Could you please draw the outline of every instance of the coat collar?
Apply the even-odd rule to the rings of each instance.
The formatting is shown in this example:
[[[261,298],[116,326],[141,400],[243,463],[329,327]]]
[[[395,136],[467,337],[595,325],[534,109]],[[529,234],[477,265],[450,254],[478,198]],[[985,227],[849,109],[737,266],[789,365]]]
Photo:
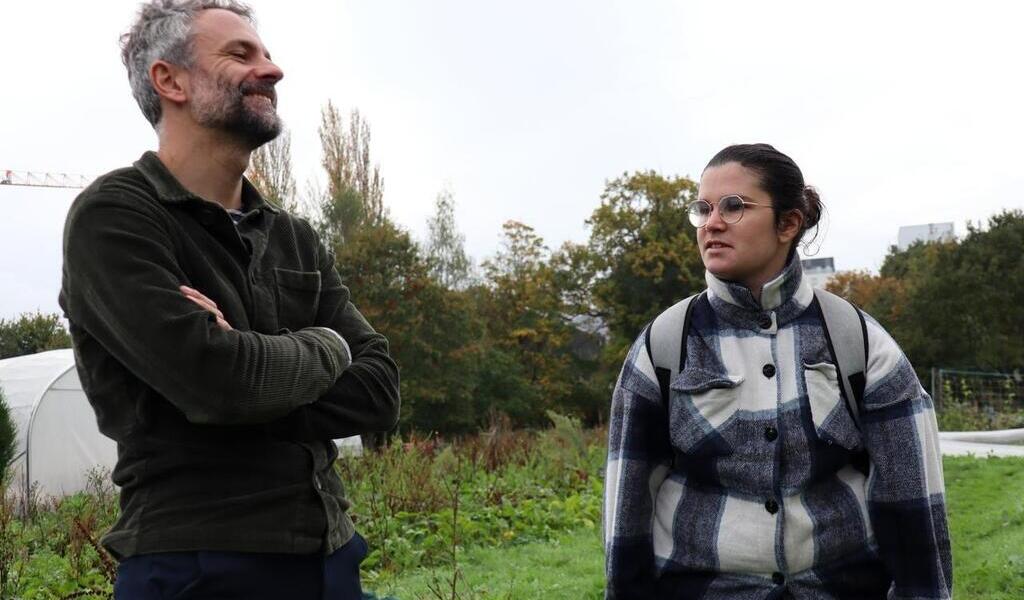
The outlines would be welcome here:
[[[705,276],[709,292],[709,301],[717,313],[727,320],[738,326],[758,330],[769,329],[764,327],[765,319],[774,316],[772,329],[776,329],[799,316],[813,302],[813,291],[809,283],[802,275],[801,262],[795,253],[783,270],[763,287],[760,300],[756,300],[750,290],[744,285],[718,278],[708,271]]]
[[[172,204],[198,200],[204,202],[209,202],[186,189],[173,175],[162,162],[154,151],[146,151],[134,165],[155,190],[159,200],[165,203]],[[258,209],[265,209],[273,213],[279,213],[278,209],[264,200],[261,195],[247,178],[243,177],[242,184],[242,212],[248,212]]]

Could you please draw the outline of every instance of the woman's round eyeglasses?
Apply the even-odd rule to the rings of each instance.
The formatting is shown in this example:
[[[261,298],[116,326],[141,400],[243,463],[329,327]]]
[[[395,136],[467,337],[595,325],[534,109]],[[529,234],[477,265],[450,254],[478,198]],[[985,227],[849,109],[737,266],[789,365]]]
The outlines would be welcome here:
[[[727,224],[735,224],[741,220],[746,205],[757,206],[767,206],[766,204],[750,201],[739,195],[734,194],[721,197],[717,204],[720,218]],[[687,207],[689,220],[694,227],[700,228],[705,227],[713,212],[714,207],[711,203],[705,200],[696,200]]]

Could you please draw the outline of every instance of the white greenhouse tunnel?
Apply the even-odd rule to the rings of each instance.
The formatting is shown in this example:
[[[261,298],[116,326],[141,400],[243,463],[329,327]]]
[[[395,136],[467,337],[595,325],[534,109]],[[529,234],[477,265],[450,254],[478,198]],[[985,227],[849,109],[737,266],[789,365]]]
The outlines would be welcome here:
[[[35,485],[37,497],[63,496],[87,489],[91,473],[109,474],[116,462],[116,443],[99,432],[94,412],[82,389],[71,349],[62,349],[0,360],[0,386],[17,430],[15,458],[11,464],[9,491],[22,498]],[[360,436],[354,436],[336,441],[340,451],[360,454],[362,449]]]
[[[95,415],[82,390],[71,349],[64,349],[0,360],[0,384],[17,430],[15,458],[11,466],[12,491],[21,497],[35,484],[41,497],[66,495],[85,489],[91,472],[112,470],[116,460],[116,444],[98,431]]]

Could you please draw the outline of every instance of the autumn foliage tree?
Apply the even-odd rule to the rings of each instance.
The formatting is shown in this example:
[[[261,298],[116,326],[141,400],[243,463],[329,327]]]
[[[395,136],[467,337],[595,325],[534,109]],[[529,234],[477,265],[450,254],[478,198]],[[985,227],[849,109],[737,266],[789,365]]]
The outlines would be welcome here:
[[[475,429],[483,419],[476,392],[483,331],[470,296],[453,288],[465,280],[458,254],[462,243],[454,224],[450,198],[443,199],[438,225],[444,235],[437,241],[446,248],[434,247],[450,259],[440,271],[406,230],[390,219],[386,210],[380,167],[371,161],[369,124],[354,109],[346,121],[330,102],[323,110],[320,131],[322,161],[327,187],[320,200],[319,231],[334,252],[339,275],[351,291],[353,302],[372,325],[389,339],[390,353],[401,368],[402,428],[423,431],[465,432]]]
[[[386,217],[383,200],[383,189],[384,185],[379,166],[371,161],[370,148],[370,127],[357,110],[352,110],[347,121],[332,103],[328,102],[322,111],[319,132],[322,156],[321,162],[326,178],[327,186],[319,201],[321,226],[328,239],[338,242],[346,242],[361,226],[375,227],[384,223]]]
[[[509,398],[508,406],[513,417],[525,422],[538,423],[544,420],[544,410],[556,407],[569,391],[568,369],[571,329],[548,261],[550,252],[533,228],[520,222],[508,221],[503,226],[503,234],[499,251],[483,264],[485,283],[478,302],[494,350],[504,354],[503,358],[512,360],[521,381],[515,398]]]
[[[846,298],[861,307],[871,307],[871,315],[888,328],[899,322],[906,307],[907,287],[903,279],[890,276],[876,276],[865,270],[842,271],[831,277],[826,287],[830,291]]]
[[[587,247],[594,265],[593,303],[597,313],[605,319],[618,349],[622,349],[634,339],[646,324],[664,309],[704,287],[703,268],[696,243],[695,232],[687,217],[686,205],[696,197],[697,184],[686,177],[665,177],[651,170],[622,176],[607,184],[599,206],[587,221],[592,232]]]

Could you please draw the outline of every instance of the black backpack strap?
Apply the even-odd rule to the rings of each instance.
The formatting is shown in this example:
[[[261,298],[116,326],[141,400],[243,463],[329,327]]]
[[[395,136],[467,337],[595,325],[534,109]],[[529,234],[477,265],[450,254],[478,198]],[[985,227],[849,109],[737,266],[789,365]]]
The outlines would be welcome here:
[[[672,380],[684,368],[686,358],[684,350],[687,336],[689,332],[694,300],[700,297],[703,292],[685,299],[668,308],[655,318],[647,329],[646,348],[657,377],[663,400],[667,402],[669,386]]]
[[[868,342],[866,324],[863,314],[852,302],[822,289],[815,289],[814,292],[823,316],[826,341],[837,363],[837,373],[843,395],[855,423],[860,428],[859,407],[863,402],[868,354]]]

